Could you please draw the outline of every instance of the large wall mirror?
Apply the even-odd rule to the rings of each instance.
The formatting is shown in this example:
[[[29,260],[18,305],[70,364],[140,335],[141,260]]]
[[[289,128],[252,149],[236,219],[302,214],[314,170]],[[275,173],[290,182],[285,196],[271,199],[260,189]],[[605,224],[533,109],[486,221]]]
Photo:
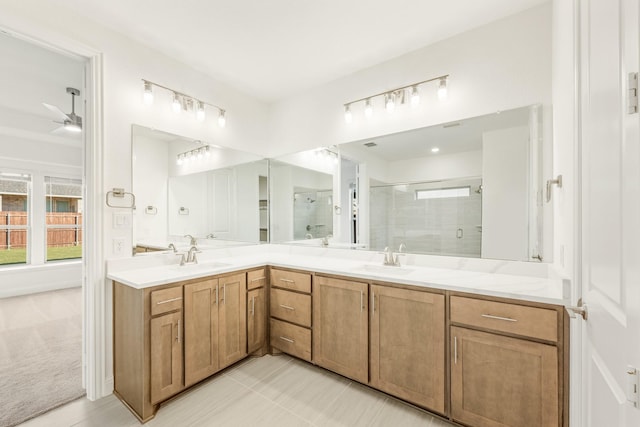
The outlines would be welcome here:
[[[254,154],[238,151],[140,126],[132,125],[132,187],[137,200],[134,212],[133,239],[136,252],[143,252],[167,249],[170,244],[189,247],[192,235],[197,241],[199,247],[215,247],[268,241],[268,161]]]
[[[396,250],[401,246],[411,253],[527,261],[541,260],[545,236],[550,232],[550,214],[546,215],[541,195],[542,149],[551,143],[543,134],[545,113],[539,104],[496,113],[340,145],[334,149],[340,162],[331,161],[332,199],[331,204],[333,220],[322,219],[315,222],[334,224],[329,246],[346,246],[381,251],[386,247]],[[294,201],[289,208],[289,216],[280,216],[281,220],[277,227],[289,230],[287,236],[273,233],[274,241],[294,240],[309,245],[310,236],[295,232],[296,209]],[[296,201],[296,189],[290,185],[280,187],[274,178],[271,198],[284,197]],[[315,151],[288,156],[288,160],[305,158],[323,164],[327,161]],[[322,199],[317,196],[299,196],[308,207]],[[309,220],[311,237],[324,237]],[[304,162],[298,160],[296,168],[303,168]],[[307,166],[308,173],[319,173]]]

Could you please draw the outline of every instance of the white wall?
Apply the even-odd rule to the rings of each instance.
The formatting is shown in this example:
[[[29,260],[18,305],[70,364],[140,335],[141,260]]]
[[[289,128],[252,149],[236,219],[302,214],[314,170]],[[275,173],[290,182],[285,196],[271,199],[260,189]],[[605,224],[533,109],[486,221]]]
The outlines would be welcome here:
[[[484,258],[528,261],[529,191],[530,185],[528,177],[529,161],[529,127],[518,127],[483,133],[483,155],[482,228],[482,244],[481,255]]]
[[[272,109],[273,145],[269,154],[274,155],[363,139],[539,103],[548,105],[551,101],[551,4],[549,3],[462,34],[304,92],[275,104]],[[423,101],[418,108],[398,107],[393,114],[376,113],[371,120],[363,120],[360,104],[352,106],[354,118],[353,123],[345,124],[343,103],[444,74],[450,74],[449,98],[444,102],[436,101],[435,86],[425,86]]]
[[[417,182],[474,177],[481,177],[483,172],[482,150],[465,152],[447,155],[431,156],[392,162],[389,163],[387,178],[389,183]]]

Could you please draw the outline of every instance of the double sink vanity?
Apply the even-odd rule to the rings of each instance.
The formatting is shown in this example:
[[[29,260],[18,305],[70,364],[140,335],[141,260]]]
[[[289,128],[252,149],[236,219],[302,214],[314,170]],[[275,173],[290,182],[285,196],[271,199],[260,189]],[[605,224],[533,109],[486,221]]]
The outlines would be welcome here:
[[[115,393],[142,423],[154,417],[163,402],[248,356],[286,353],[364,384],[451,421],[468,426],[568,426],[568,318],[563,306],[568,302],[568,283],[554,276],[544,264],[409,255],[402,266],[383,266],[381,253],[326,248],[268,244],[203,251],[198,257],[199,263],[181,266],[173,253],[160,253],[129,259],[113,260],[108,263],[108,278],[113,281]]]

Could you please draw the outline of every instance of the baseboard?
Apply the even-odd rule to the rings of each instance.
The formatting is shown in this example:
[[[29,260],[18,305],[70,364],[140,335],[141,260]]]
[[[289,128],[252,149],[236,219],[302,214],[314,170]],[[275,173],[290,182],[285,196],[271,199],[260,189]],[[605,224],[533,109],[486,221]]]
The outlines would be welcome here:
[[[30,266],[8,267],[0,269],[0,298],[24,295],[55,290],[77,287],[81,286],[82,280],[82,262],[61,263],[39,266]]]
[[[111,394],[113,394],[114,388],[114,378],[115,377],[111,376],[110,377],[106,377],[104,380],[103,388],[103,392],[101,397],[105,397]]]

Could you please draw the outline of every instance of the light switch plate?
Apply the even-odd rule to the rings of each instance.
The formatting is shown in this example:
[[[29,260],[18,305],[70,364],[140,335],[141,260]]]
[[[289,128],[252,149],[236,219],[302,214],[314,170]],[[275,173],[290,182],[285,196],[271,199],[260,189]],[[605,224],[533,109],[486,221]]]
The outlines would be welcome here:
[[[112,240],[113,246],[112,251],[114,256],[120,256],[124,255],[125,242],[125,238],[115,238]]]
[[[113,213],[113,228],[116,229],[129,229],[131,226],[131,217],[129,213],[121,213],[115,212],[117,213]]]

